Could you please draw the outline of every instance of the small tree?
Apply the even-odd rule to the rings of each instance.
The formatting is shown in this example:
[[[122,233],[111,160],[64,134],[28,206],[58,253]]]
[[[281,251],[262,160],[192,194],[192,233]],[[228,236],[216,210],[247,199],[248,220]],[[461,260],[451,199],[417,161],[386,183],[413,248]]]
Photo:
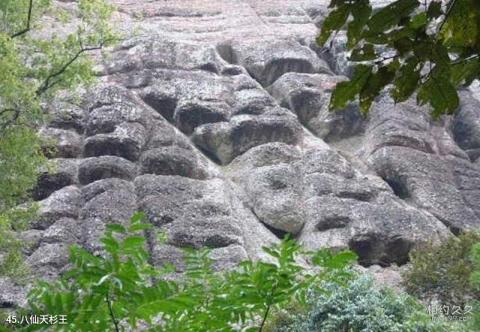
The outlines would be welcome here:
[[[32,216],[34,209],[16,209],[17,204],[28,202],[30,189],[35,185],[40,168],[46,161],[41,151],[41,142],[35,131],[44,119],[41,103],[46,102],[57,91],[61,89],[71,90],[80,84],[92,82],[93,78],[92,63],[86,55],[90,51],[100,49],[114,42],[115,37],[109,24],[112,7],[104,0],[79,0],[73,14],[68,17],[66,12],[52,6],[50,0],[1,0],[0,5],[0,198],[0,252],[5,252],[0,257],[0,276],[16,273],[22,260],[18,250],[19,245],[10,231],[20,229]],[[55,31],[42,31],[42,21],[47,15],[56,19],[60,25],[70,19],[77,24],[74,32],[67,35],[56,35]]]

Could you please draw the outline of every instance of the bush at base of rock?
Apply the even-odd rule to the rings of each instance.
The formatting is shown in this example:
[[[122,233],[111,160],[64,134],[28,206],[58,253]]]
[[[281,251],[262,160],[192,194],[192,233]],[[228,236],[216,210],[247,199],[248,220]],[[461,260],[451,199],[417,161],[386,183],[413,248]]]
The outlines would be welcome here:
[[[475,244],[480,242],[480,233],[474,232],[467,232],[457,237],[453,236],[440,244],[429,244],[424,247],[412,251],[410,255],[411,265],[404,275],[404,281],[406,289],[409,293],[422,299],[428,302],[437,301],[444,305],[453,305],[460,306],[464,305],[469,301],[476,298],[480,298],[480,289],[475,289],[470,282],[470,276],[475,268],[471,256],[472,248]]]
[[[57,326],[61,331],[138,331],[140,327],[152,327],[155,331],[176,332],[245,331],[261,331],[273,309],[283,307],[295,300],[305,304],[307,291],[325,280],[337,284],[344,283],[352,275],[349,266],[357,259],[354,253],[346,251],[335,254],[326,249],[313,253],[306,252],[293,240],[287,239],[264,249],[269,258],[264,261],[245,260],[232,270],[215,272],[211,269],[210,250],[186,250],[184,259],[186,267],[184,274],[178,278],[171,278],[176,268],[168,265],[152,266],[147,251],[145,233],[150,231],[152,225],[143,223],[143,214],[136,214],[132,219],[131,225],[109,224],[105,236],[101,239],[102,246],[101,255],[97,256],[78,246],[72,246],[70,259],[72,266],[57,282],[40,282],[31,291],[28,298],[28,307],[15,316],[66,315],[68,324]],[[44,330],[50,328],[49,324],[22,325],[12,323],[9,327],[27,331]],[[311,259],[312,265],[308,268],[298,262]]]
[[[307,313],[298,316],[292,321],[282,320],[288,324],[270,330],[278,332],[396,332],[416,332],[467,331],[465,326],[460,323],[450,323],[439,320],[432,320],[426,309],[413,298],[406,294],[396,294],[392,290],[384,288],[376,288],[373,279],[369,276],[364,275],[354,279],[346,287],[336,284],[326,283],[322,289],[326,292],[318,293],[312,292],[309,299],[310,307]]]

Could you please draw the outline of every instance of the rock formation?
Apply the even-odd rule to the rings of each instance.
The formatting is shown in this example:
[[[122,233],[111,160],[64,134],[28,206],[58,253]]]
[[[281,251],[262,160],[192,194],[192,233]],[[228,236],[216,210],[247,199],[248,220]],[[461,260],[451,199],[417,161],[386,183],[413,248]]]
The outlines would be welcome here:
[[[41,176],[34,194],[41,207],[39,216],[21,236],[28,244],[25,253],[34,273],[39,277],[54,278],[66,268],[69,244],[77,243],[93,251],[99,250],[99,238],[108,223],[126,223],[135,210],[143,210],[155,228],[148,235],[148,249],[155,264],[173,262],[182,272],[181,247],[210,247],[217,268],[228,268],[247,258],[262,259],[261,247],[276,241],[286,233],[291,233],[310,250],[324,247],[349,248],[358,253],[361,265],[385,265],[406,263],[411,248],[425,241],[438,241],[452,233],[480,226],[480,100],[480,95],[468,90],[462,92],[462,105],[455,116],[432,121],[427,108],[419,108],[412,102],[394,105],[388,97],[379,98],[369,116],[365,120],[354,105],[339,113],[328,112],[328,100],[336,83],[345,80],[350,71],[341,35],[327,49],[318,48],[314,40],[326,11],[327,1],[293,0],[193,0],[157,1],[115,0],[117,28],[127,36],[98,66],[99,84],[83,94],[82,99],[60,98],[50,106],[50,125],[40,133],[55,140],[56,149],[50,155],[55,167]],[[3,279],[1,283],[0,306],[21,302],[22,289]],[[168,238],[166,245],[156,241],[159,232],[165,232]]]

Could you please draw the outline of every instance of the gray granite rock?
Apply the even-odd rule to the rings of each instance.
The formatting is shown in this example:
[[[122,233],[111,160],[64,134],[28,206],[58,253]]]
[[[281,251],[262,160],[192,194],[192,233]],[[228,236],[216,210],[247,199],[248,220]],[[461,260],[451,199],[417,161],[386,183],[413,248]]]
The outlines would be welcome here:
[[[164,147],[149,150],[143,153],[140,159],[141,167],[141,173],[144,174],[171,175],[177,175],[200,179],[204,179],[209,175],[201,163],[199,156],[192,150],[174,146]]]
[[[247,40],[231,45],[231,58],[224,56],[228,62],[239,64],[246,68],[251,75],[264,86],[268,86],[274,82],[285,73],[290,72],[311,73],[326,72],[330,72],[329,66],[323,60],[319,59],[311,49],[294,40],[279,40],[274,39],[269,41],[268,40],[261,44],[256,41],[251,42]]]
[[[44,141],[43,149],[48,157],[53,158],[74,158],[80,156],[82,152],[83,140],[81,136],[74,131],[55,128],[45,128],[40,131],[40,134]]]
[[[36,229],[46,229],[57,220],[64,217],[73,218],[77,218],[79,214],[83,201],[79,187],[73,186],[68,186],[56,191],[47,198],[39,202],[39,210],[38,215],[31,224],[32,227]]]
[[[128,123],[124,122],[116,127],[112,133],[104,134],[99,134],[88,137],[85,141],[84,153],[85,157],[99,156],[106,155],[110,155],[122,157],[131,161],[136,161],[139,157],[146,141],[146,130],[141,124],[135,123]]]
[[[471,95],[465,92],[461,94],[461,106],[452,123],[452,130],[455,140],[462,149],[466,150],[473,161],[480,157],[480,101],[472,97]]]
[[[79,182],[84,185],[91,183],[95,181],[107,178],[116,178],[128,180],[133,180],[137,173],[137,168],[135,164],[123,158],[114,156],[101,156],[99,157],[93,157],[82,160],[79,165]]]
[[[329,112],[327,105],[334,86],[353,73],[343,31],[324,47],[316,45],[315,38],[327,12],[328,1],[298,0],[233,1],[225,0],[195,1],[139,1],[111,0],[118,8],[114,23],[126,38],[105,57],[94,56],[99,83],[74,96],[59,94],[46,108],[50,121],[42,133],[55,139],[54,167],[44,170],[33,193],[40,207],[39,216],[18,237],[25,242],[24,255],[38,277],[55,278],[67,268],[68,246],[75,243],[101,254],[100,238],[108,223],[127,224],[134,211],[143,210],[154,227],[147,234],[147,249],[154,264],[174,263],[179,274],[185,269],[182,248],[187,247],[210,247],[215,269],[231,269],[244,259],[267,259],[262,249],[290,232],[307,249],[314,250],[325,247],[353,249],[360,256],[360,264],[387,271],[407,262],[409,250],[427,241],[440,241],[450,234],[480,227],[480,135],[478,123],[478,90],[461,91],[461,109],[454,115],[432,120],[428,107],[416,107],[414,100],[395,105],[388,97],[377,98],[369,117],[361,118],[355,104],[338,113]],[[0,278],[0,307],[24,303],[25,289]],[[160,234],[167,234],[167,242],[159,241]],[[374,1],[375,8],[385,1]]]
[[[331,112],[328,107],[331,94],[337,83],[346,79],[345,77],[326,74],[312,74],[286,73],[277,80],[273,85],[269,87],[269,91],[282,106],[290,109],[297,114],[302,124],[327,142],[350,137],[359,134],[363,128],[364,121],[357,107],[353,106],[349,106],[344,111]]]
[[[49,161],[48,169],[41,173],[37,181],[37,184],[33,191],[33,198],[36,200],[41,200],[46,198],[54,192],[64,187],[78,183],[78,159],[69,159],[59,158],[57,159],[53,159]]]
[[[197,128],[192,137],[193,141],[196,145],[222,164],[227,164],[235,157],[258,145],[270,142],[281,142],[289,144],[298,144],[302,138],[302,130],[295,118],[289,115],[282,110],[278,109],[260,116],[255,116],[243,115],[235,117],[228,123],[224,122],[204,125]]]

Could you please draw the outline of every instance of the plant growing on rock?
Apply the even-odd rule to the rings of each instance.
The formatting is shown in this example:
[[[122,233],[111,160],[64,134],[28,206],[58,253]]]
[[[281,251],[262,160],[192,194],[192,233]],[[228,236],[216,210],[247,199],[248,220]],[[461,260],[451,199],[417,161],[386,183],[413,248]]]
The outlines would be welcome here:
[[[305,305],[307,291],[318,288],[321,280],[328,280],[332,283],[343,284],[353,275],[347,269],[355,259],[355,254],[348,252],[333,254],[325,250],[318,253],[306,253],[321,270],[315,272],[297,263],[302,250],[291,238],[265,249],[272,262],[256,261],[246,261],[231,271],[213,272],[207,250],[187,251],[185,261],[187,266],[185,274],[177,279],[167,278],[168,274],[174,271],[171,266],[155,267],[150,264],[143,234],[152,225],[143,223],[143,214],[136,214],[128,227],[116,224],[108,224],[106,234],[102,240],[104,251],[103,256],[95,256],[78,247],[71,247],[71,262],[73,266],[60,280],[52,283],[41,282],[30,292],[28,314],[67,315],[68,324],[54,326],[60,331],[106,331],[137,330],[141,326],[152,331],[262,331],[271,311],[285,306],[294,301]],[[24,331],[43,330],[47,325],[32,325],[23,327]]]
[[[342,109],[350,102],[358,98],[362,112],[367,113],[375,99],[382,91],[391,86],[390,95],[397,102],[405,101],[415,94],[419,104],[431,104],[434,117],[455,111],[460,103],[456,90],[464,86],[468,86],[480,76],[480,2],[473,0],[424,1],[412,0],[397,0],[387,5],[374,10],[369,0],[331,0],[330,5],[331,11],[325,19],[317,41],[321,45],[325,45],[333,33],[346,28],[348,41],[346,46],[351,53],[349,60],[355,64],[355,71],[350,80],[338,84],[333,93],[330,105],[332,109]]]
[[[61,90],[71,90],[81,84],[92,82],[94,77],[91,62],[87,56],[88,52],[112,44],[115,40],[109,21],[113,8],[104,0],[80,0],[74,7],[75,12],[71,15],[52,4],[50,0],[1,0],[0,5],[0,98],[0,252],[0,275],[9,275],[18,271],[21,261],[17,243],[10,231],[19,229],[24,221],[31,219],[24,210],[14,209],[18,204],[28,202],[30,191],[35,185],[41,167],[46,161],[42,153],[41,142],[35,130],[45,121],[42,104],[50,99],[55,92]],[[57,35],[55,31],[66,27],[68,20],[72,21],[68,25],[73,27],[73,32]],[[48,22],[47,17],[54,20],[56,25],[54,29],[43,29]]]

